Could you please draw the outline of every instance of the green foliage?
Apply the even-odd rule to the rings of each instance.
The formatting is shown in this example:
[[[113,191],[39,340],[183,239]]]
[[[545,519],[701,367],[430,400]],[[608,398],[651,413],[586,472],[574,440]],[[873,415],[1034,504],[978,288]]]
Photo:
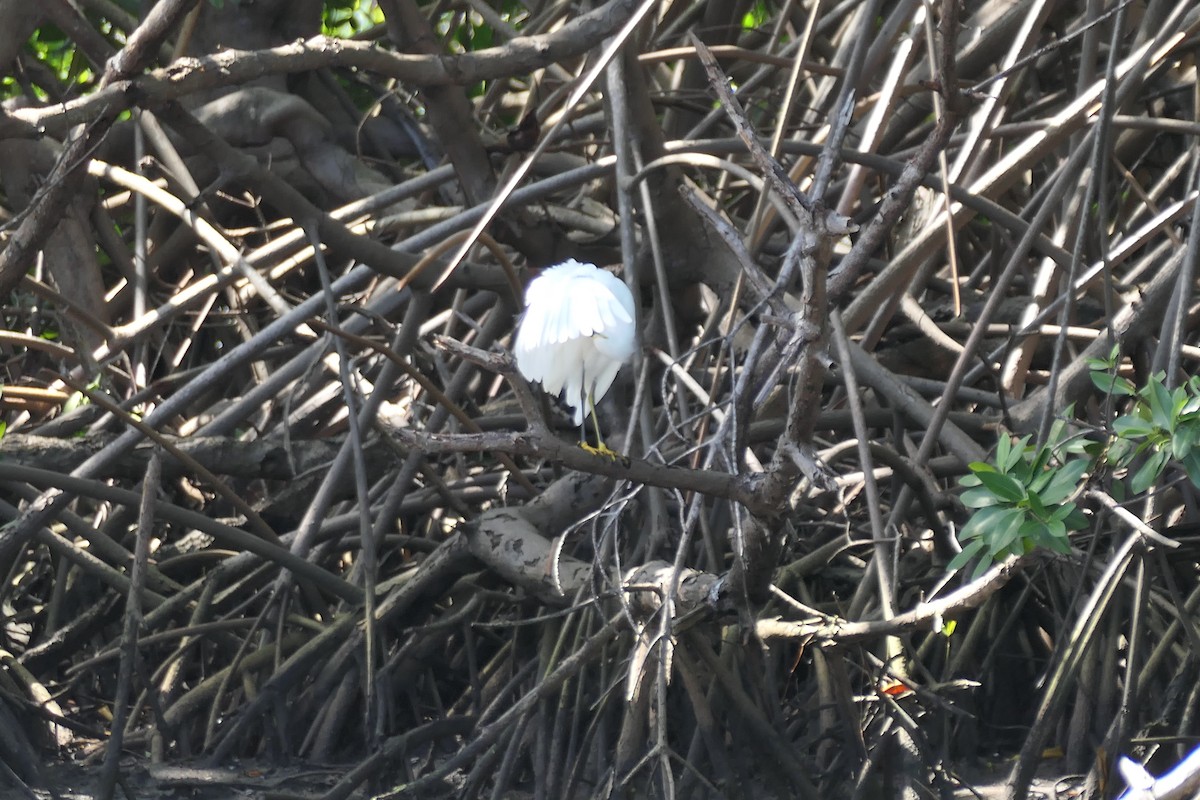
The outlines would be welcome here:
[[[45,25],[35,30],[27,41],[25,46],[30,55],[47,68],[60,82],[56,87],[31,86],[35,94],[41,100],[50,100],[50,92],[60,92],[71,86],[88,86],[96,80],[96,76],[89,63],[78,51],[73,41],[54,25]],[[13,75],[5,75],[0,93],[6,98],[21,95],[22,87]]]
[[[771,14],[765,2],[759,0],[744,14],[741,24],[743,31],[755,30],[766,25],[771,20]]]
[[[1147,384],[1140,389],[1127,379],[1116,373],[1120,355],[1118,346],[1114,346],[1106,359],[1089,359],[1090,374],[1093,384],[1108,394],[1133,399],[1130,408],[1113,422],[1114,437],[1107,448],[1106,461],[1116,469],[1134,469],[1129,488],[1133,494],[1140,494],[1156,483],[1171,462],[1180,464],[1194,485],[1200,488],[1200,450],[1195,446],[1200,439],[1200,377],[1193,376],[1184,384],[1171,390],[1166,387],[1164,373],[1151,376]]]
[[[1107,394],[1129,399],[1129,408],[1114,420],[1110,440],[1103,445],[1063,440],[1064,423],[1057,423],[1047,445],[1035,449],[1027,436],[1014,444],[1007,436],[1000,437],[994,463],[971,463],[971,474],[961,479],[963,504],[976,510],[958,535],[964,548],[947,567],[955,571],[978,557],[972,577],[977,577],[995,560],[1025,553],[1040,545],[1062,553],[1069,552],[1069,532],[1083,527],[1087,520],[1069,499],[1077,492],[1086,473],[1104,467],[1116,470],[1133,470],[1126,488],[1120,480],[1112,483],[1114,497],[1137,496],[1153,486],[1172,462],[1181,466],[1194,485],[1200,488],[1200,375],[1173,390],[1166,388],[1164,374],[1153,375],[1141,389],[1117,373],[1120,351],[1115,346],[1106,358],[1089,360],[1092,384]]]
[[[341,0],[325,3],[322,24],[323,33],[331,37],[348,38],[382,24],[384,20],[383,13],[374,0]]]
[[[68,413],[86,405],[90,405],[91,401],[87,394],[79,391],[75,391],[68,397],[63,406],[63,413]],[[95,377],[88,383],[87,388],[91,391],[99,391],[101,382],[100,377]]]
[[[1107,358],[1101,359],[1095,358],[1087,360],[1092,382],[1100,391],[1117,396],[1133,396],[1137,394],[1136,387],[1127,379],[1117,375],[1117,370],[1120,360],[1120,352],[1119,345],[1114,345]]]
[[[69,413],[83,406],[90,404],[90,400],[87,396],[80,392],[76,391],[71,393],[67,400],[63,403],[63,413]]]
[[[473,10],[465,11],[457,9],[446,11],[433,19],[434,29],[444,42],[448,52],[456,54],[473,52],[493,47],[502,43],[509,37],[508,29],[518,33],[528,17],[528,10],[517,0],[505,0],[491,4],[494,13],[505,25],[505,30],[501,34],[479,13]],[[466,87],[467,95],[473,98],[483,96],[488,84],[481,81]]]
[[[1070,499],[1078,490],[1091,462],[1087,458],[1067,455],[1075,448],[1067,447],[1062,438],[1063,425],[1056,425],[1049,443],[1040,447],[1032,446],[1028,435],[1015,443],[1006,435],[1000,436],[994,463],[975,462],[969,465],[971,473],[959,480],[966,489],[962,497],[964,504],[976,510],[959,534],[964,549],[947,565],[949,570],[959,569],[979,557],[971,578],[981,575],[994,561],[1026,553],[1039,546],[1063,553],[1069,553],[1069,532],[1085,527],[1086,519]]]
[[[1182,466],[1192,484],[1200,488],[1200,449],[1196,446],[1200,439],[1200,376],[1194,376],[1184,384],[1171,390],[1165,386],[1163,374],[1151,376],[1146,386],[1134,390],[1127,380],[1118,377],[1114,381],[1114,387],[1134,398],[1132,407],[1113,421],[1114,437],[1108,448],[1107,461],[1116,469],[1134,469],[1129,488],[1135,495],[1144,492],[1157,482],[1168,465],[1173,462]],[[1107,373],[1099,373],[1102,381],[1110,377]],[[1097,372],[1093,371],[1093,381],[1097,382]]]

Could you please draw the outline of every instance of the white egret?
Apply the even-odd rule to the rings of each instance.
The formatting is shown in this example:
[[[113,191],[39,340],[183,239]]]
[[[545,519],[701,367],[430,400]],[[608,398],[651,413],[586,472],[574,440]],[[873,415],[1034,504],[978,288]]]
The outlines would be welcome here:
[[[612,274],[594,265],[571,260],[546,269],[530,283],[525,292],[526,308],[515,339],[514,351],[519,372],[532,382],[540,382],[547,393],[555,395],[563,394],[565,403],[573,410],[575,424],[582,428],[585,415],[591,411],[596,429],[598,447],[582,446],[590,451],[608,455],[616,455],[604,445],[595,416],[595,405],[609,390],[620,368],[633,354],[636,346],[634,298],[626,284]]]

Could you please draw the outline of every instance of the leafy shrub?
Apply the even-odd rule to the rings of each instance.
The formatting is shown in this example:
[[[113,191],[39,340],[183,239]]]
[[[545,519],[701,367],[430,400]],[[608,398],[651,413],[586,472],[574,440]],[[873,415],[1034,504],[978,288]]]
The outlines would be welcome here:
[[[995,463],[975,462],[969,465],[972,474],[960,478],[960,484],[967,488],[962,497],[964,504],[976,510],[958,535],[964,548],[948,565],[949,570],[959,569],[978,556],[972,579],[981,574],[996,560],[1026,553],[1039,546],[1063,553],[1070,553],[1069,532],[1086,526],[1086,518],[1071,500],[1090,465],[1089,460],[1081,457],[1067,458],[1060,443],[1062,427],[1060,423],[1051,439],[1052,444],[1034,447],[1028,435],[1014,444],[1009,436],[1001,435],[997,448]]]
[[[1094,359],[1090,361],[1092,382],[1101,390],[1114,395],[1134,398],[1133,408],[1113,421],[1114,437],[1109,445],[1106,458],[1109,465],[1115,469],[1135,468],[1129,487],[1135,495],[1153,486],[1171,461],[1181,465],[1193,484],[1200,488],[1200,450],[1195,446],[1200,439],[1200,376],[1193,376],[1184,384],[1170,391],[1165,385],[1165,376],[1161,372],[1151,377],[1146,386],[1139,389],[1129,380],[1116,374],[1113,368],[1117,353],[1113,352],[1108,359]]]
[[[1102,469],[1133,471],[1127,485],[1133,496],[1145,492],[1158,481],[1169,464],[1180,464],[1193,484],[1200,486],[1200,375],[1172,390],[1166,387],[1163,373],[1153,375],[1141,389],[1116,372],[1120,351],[1115,347],[1106,359],[1090,359],[1092,384],[1107,394],[1132,399],[1129,409],[1114,420],[1110,437],[1103,446],[1063,439],[1064,423],[1057,423],[1048,443],[1036,448],[1027,436],[1014,443],[1008,435],[1000,436],[994,463],[976,462],[968,465],[972,473],[960,479],[963,504],[976,510],[958,534],[964,548],[948,565],[949,571],[960,569],[978,557],[972,578],[978,577],[996,560],[1026,553],[1039,546],[1063,553],[1070,552],[1069,532],[1085,527],[1086,519],[1070,498],[1076,494],[1086,473]]]

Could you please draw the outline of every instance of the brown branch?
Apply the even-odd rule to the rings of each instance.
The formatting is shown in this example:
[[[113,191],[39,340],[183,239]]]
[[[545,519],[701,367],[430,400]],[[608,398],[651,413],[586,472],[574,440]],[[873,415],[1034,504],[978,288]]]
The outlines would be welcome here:
[[[137,105],[156,105],[211,89],[247,84],[267,76],[284,75],[333,67],[353,68],[416,87],[464,85],[531,73],[554,63],[583,55],[627,20],[635,4],[630,0],[612,0],[599,8],[575,18],[553,32],[522,37],[499,46],[460,55],[395,53],[380,48],[377,43],[350,41],[321,36],[262,50],[227,50],[199,58],[182,58],[166,67],[130,80],[117,80],[88,96],[62,105],[17,111],[14,115],[55,134],[94,118],[107,109],[113,114]]]
[[[439,143],[453,165],[470,206],[487,201],[495,188],[495,179],[489,158],[473,119],[473,108],[461,85],[428,85],[423,88],[427,119]],[[433,30],[429,20],[412,0],[380,0],[380,7],[384,14],[389,34],[405,51],[440,58],[444,51]]]
[[[0,253],[0,295],[8,296],[32,265],[32,260],[45,244],[66,215],[67,206],[79,191],[86,171],[83,167],[94,148],[108,131],[115,120],[115,110],[98,108],[99,116],[69,140],[41,188],[21,214],[21,222]]]
[[[821,406],[824,365],[821,352],[825,339],[825,321],[828,315],[825,285],[833,240],[858,228],[851,220],[804,196],[797,188],[781,165],[762,145],[711,52],[693,34],[692,41],[708,75],[710,85],[767,182],[785,201],[797,220],[798,229],[785,257],[775,288],[788,288],[798,271],[802,280],[801,305],[799,310],[786,316],[787,324],[780,327],[776,344],[778,355],[772,362],[781,367],[795,367],[785,437],[776,450],[762,486],[761,507],[779,510],[801,471],[818,484],[822,479],[822,472],[811,453],[811,439],[815,420]],[[743,390],[761,395],[762,389],[754,382],[742,383]],[[774,381],[786,373],[783,369],[776,369],[768,380]],[[745,410],[748,394],[734,399]]]
[[[171,523],[200,530],[211,535],[223,546],[240,551],[244,550],[312,582],[328,593],[353,605],[362,604],[362,589],[337,576],[248,531],[221,523],[204,515],[160,500],[156,505],[155,516]],[[49,497],[51,502],[43,502],[41,506],[53,509],[53,500],[60,496],[81,496],[136,508],[141,499],[138,493],[106,484],[105,482],[24,467],[14,467],[0,461],[0,480],[26,482],[43,492],[42,497]],[[11,534],[11,526],[4,530],[7,536],[0,538],[0,546],[13,550],[25,544],[18,535]],[[48,489],[59,490],[53,494]]]
[[[927,629],[939,619],[953,619],[976,607],[1006,584],[1023,567],[1037,556],[1028,555],[995,565],[977,579],[937,600],[920,603],[910,610],[887,619],[853,622],[823,615],[805,621],[789,621],[778,618],[762,620],[756,624],[756,632],[763,639],[788,639],[837,644],[843,644],[897,634],[918,629]]]
[[[945,100],[944,109],[935,126],[916,153],[905,165],[903,172],[884,196],[875,215],[863,229],[849,253],[830,276],[828,291],[832,303],[839,303],[855,283],[872,255],[876,252],[902,215],[911,205],[914,194],[947,146],[957,123],[965,101],[964,96],[957,91],[955,42],[957,19],[957,3],[943,4],[943,15],[939,27],[942,39],[939,68],[940,89]]]
[[[255,158],[230,145],[177,104],[171,103],[159,110],[160,116],[228,174],[242,176],[249,179],[271,205],[296,220],[315,220],[322,242],[337,253],[363,262],[379,273],[402,280],[408,279],[423,261],[413,254],[391,248],[380,242],[356,234],[331,215],[312,204],[300,191],[269,169],[259,164]],[[428,285],[432,278],[417,278],[412,282],[419,287]]]
[[[616,615],[602,627],[587,636],[582,646],[558,662],[557,666],[538,681],[533,689],[523,695],[492,723],[481,729],[475,739],[461,747],[458,752],[430,772],[391,792],[379,795],[380,799],[393,800],[403,797],[420,797],[443,785],[448,776],[476,762],[506,734],[511,732],[518,721],[535,709],[539,703],[556,696],[566,682],[580,673],[584,668],[602,655],[605,647],[625,629],[624,615]]]
[[[290,440],[286,447],[277,442],[264,439],[245,441],[222,437],[164,437],[193,460],[215,473],[243,479],[291,480],[299,473],[333,460],[339,446],[338,440]],[[81,438],[64,439],[10,432],[3,439],[4,460],[7,464],[69,473],[116,438],[110,434],[96,434]],[[145,474],[152,447],[144,446],[127,453],[99,478],[140,478]],[[163,475],[169,479],[186,473],[181,463],[168,456],[163,463]]]
[[[522,432],[503,431],[472,434],[437,434],[407,428],[390,430],[404,445],[429,453],[478,452],[502,452],[546,459],[575,470],[656,486],[696,492],[741,503],[753,513],[768,512],[760,494],[761,476],[740,476],[708,470],[696,470],[669,466],[626,457],[615,459],[591,454],[580,447],[554,435],[542,420],[528,385],[518,372],[512,356],[506,353],[492,353],[473,348],[446,337],[437,337],[436,344],[465,359],[508,378],[530,423],[529,430]]]
[[[158,49],[174,26],[196,5],[197,0],[164,0],[154,4],[140,25],[127,37],[125,46],[108,61],[101,85],[103,86],[126,78],[142,70],[157,54]]]
[[[1139,342],[1157,329],[1176,288],[1179,271],[1190,255],[1181,250],[1177,255],[1158,269],[1147,285],[1129,294],[1126,305],[1119,308],[1109,326],[1110,333],[1098,337],[1063,368],[1055,387],[1041,386],[1010,410],[1010,416],[1014,429],[1019,432],[1033,431],[1047,404],[1056,411],[1087,396],[1094,388],[1091,382],[1089,360],[1107,357],[1114,344],[1119,344],[1122,352],[1129,352]]]
[[[745,506],[753,513],[768,513],[774,509],[765,506],[759,494],[760,476],[739,476],[708,470],[696,470],[662,465],[639,459],[626,458],[614,459],[589,453],[578,445],[559,438],[535,424],[533,429],[522,432],[493,432],[474,434],[448,434],[430,433],[409,428],[393,428],[388,431],[406,447],[430,454],[500,452],[548,460],[570,469],[666,488],[698,492],[705,495],[735,501]]]

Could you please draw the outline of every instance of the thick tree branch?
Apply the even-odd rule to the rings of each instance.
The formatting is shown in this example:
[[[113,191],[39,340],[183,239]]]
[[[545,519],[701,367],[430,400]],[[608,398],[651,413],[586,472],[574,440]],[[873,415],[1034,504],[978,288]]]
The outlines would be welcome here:
[[[93,94],[65,104],[15,112],[15,116],[53,133],[61,133],[74,124],[88,121],[108,109],[118,112],[137,105],[154,105],[212,89],[245,84],[267,76],[291,74],[333,67],[357,69],[417,87],[463,85],[530,73],[553,63],[583,55],[627,20],[635,4],[632,0],[612,0],[598,9],[575,18],[553,32],[522,37],[500,46],[455,56],[388,52],[371,43],[316,36],[303,41],[257,51],[227,50],[199,58],[182,58],[168,66],[129,80],[117,80]]]
[[[938,620],[955,619],[970,610],[976,608],[1007,583],[1016,573],[1037,556],[1029,555],[996,564],[975,580],[937,600],[918,603],[914,608],[887,619],[852,621],[816,614],[811,620],[789,621],[778,618],[760,620],[756,625],[756,632],[762,639],[787,639],[836,644],[845,644],[897,634],[918,629],[928,629]]]
[[[406,447],[430,454],[444,453],[499,452],[544,459],[574,470],[628,480],[637,483],[700,493],[741,503],[754,513],[768,512],[759,494],[760,476],[738,476],[710,470],[696,470],[662,465],[639,459],[613,459],[588,453],[578,445],[559,438],[537,425],[533,429],[522,432],[503,431],[474,434],[451,434],[429,433],[409,428],[392,428],[389,432]]]

